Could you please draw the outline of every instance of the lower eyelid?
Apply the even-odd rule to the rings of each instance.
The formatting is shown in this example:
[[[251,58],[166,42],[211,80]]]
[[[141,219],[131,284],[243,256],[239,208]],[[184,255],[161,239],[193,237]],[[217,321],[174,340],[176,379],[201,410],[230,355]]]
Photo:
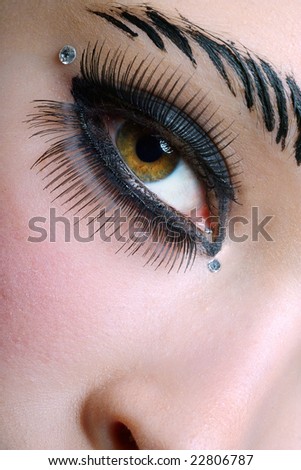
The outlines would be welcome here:
[[[211,235],[207,233],[209,227],[206,222],[200,222],[201,214],[206,218],[210,218],[210,213],[207,204],[202,200],[202,204],[196,210],[192,209],[193,218],[189,217],[185,220],[185,216],[177,211],[173,212],[172,207],[164,205],[162,201],[158,199],[156,194],[147,193],[141,184],[137,181],[130,182],[131,178],[130,174],[123,161],[121,165],[120,157],[113,159],[110,157],[111,168],[120,173],[120,164],[126,175],[127,186],[132,185],[131,192],[128,193],[128,197],[132,200],[133,197],[137,197],[137,203],[139,200],[140,210],[143,214],[146,208],[150,217],[162,221],[159,223],[168,224],[173,218],[173,222],[175,229],[174,234],[178,233],[181,239],[189,243],[198,247],[197,250],[200,253],[205,253],[212,256],[220,250],[225,231],[222,225],[219,231],[215,216],[213,222],[213,234],[212,232],[213,242],[211,239]],[[84,122],[81,127],[87,131],[87,129],[95,127],[87,122]],[[227,211],[225,201],[224,206],[224,213],[220,215],[220,220],[224,222]],[[88,115],[90,120],[92,115],[89,109]],[[92,135],[89,135],[89,141],[93,141]],[[84,116],[84,109],[79,113]],[[195,222],[194,217],[197,217],[197,222]],[[107,160],[107,158],[103,153],[103,157]],[[182,246],[178,243],[178,249]]]
[[[186,163],[181,159],[178,165],[172,174],[162,181],[147,183],[145,185],[163,201],[172,206],[184,214],[189,215],[192,209],[198,209],[206,204],[206,200],[205,191],[200,182]]]
[[[151,236],[145,244],[138,244],[129,239],[120,246],[120,250],[138,253],[146,260],[146,264],[151,263],[155,267],[163,264],[166,269],[186,269],[192,265],[197,253],[214,256],[221,247],[221,243],[211,243],[206,236],[197,233],[193,227],[193,223],[181,218],[161,204],[145,197],[145,192],[140,189],[134,198],[134,187],[130,189],[127,182],[119,176],[119,184],[113,175],[115,170],[100,163],[98,151],[93,148],[89,139],[83,136],[83,130],[87,127],[87,123],[80,123],[79,117],[83,115],[81,110],[76,106],[64,103],[43,101],[36,105],[36,113],[30,116],[29,121],[32,128],[38,128],[36,135],[41,136],[51,137],[51,143],[47,151],[38,159],[33,167],[39,170],[44,176],[46,185],[52,193],[52,201],[60,201],[68,212],[72,212],[79,215],[84,219],[95,218],[102,224],[105,208],[112,214],[118,207],[129,221],[143,216],[145,221],[150,222]],[[117,159],[114,164],[116,171],[120,171]],[[107,162],[112,161],[111,157],[106,154]],[[153,237],[157,241],[152,243]]]

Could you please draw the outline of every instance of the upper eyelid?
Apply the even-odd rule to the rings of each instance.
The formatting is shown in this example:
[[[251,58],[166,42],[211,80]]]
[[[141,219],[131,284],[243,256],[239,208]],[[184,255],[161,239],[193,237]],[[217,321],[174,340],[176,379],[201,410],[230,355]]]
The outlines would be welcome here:
[[[200,97],[200,90],[183,103],[178,102],[179,97],[188,87],[191,79],[185,80],[182,74],[178,74],[167,67],[162,74],[159,68],[163,61],[155,62],[151,56],[142,59],[136,54],[128,64],[127,58],[127,50],[122,53],[118,47],[117,52],[111,49],[105,50],[106,41],[99,47],[97,42],[93,48],[90,43],[83,53],[80,69],[80,76],[74,77],[72,94],[78,103],[82,98],[81,88],[78,84],[85,81],[84,88],[89,91],[83,99],[87,103],[87,97],[92,94],[91,102],[95,104],[102,95],[100,90],[95,91],[96,84],[101,84],[111,89],[117,89],[125,87],[130,90],[130,98],[125,99],[122,93],[121,102],[129,100],[128,105],[132,104],[139,113],[140,105],[136,102],[143,92],[149,96],[156,97],[156,107],[150,104],[148,117],[159,123],[165,121],[165,129],[170,127],[176,115],[186,116],[186,125],[182,130],[178,127],[178,132],[185,142],[187,135],[188,120],[191,128],[198,129],[198,135],[202,132],[213,144],[214,148],[222,153],[238,136],[230,130],[231,123],[220,129],[220,124],[224,123],[224,118],[213,125],[211,121],[216,114],[217,109],[212,109],[211,102],[206,100],[206,95]],[[228,169],[228,159],[234,157],[235,151],[228,155],[223,154],[225,166],[219,169],[217,176],[224,179],[222,184],[226,185],[226,173],[219,171]],[[212,171],[213,169],[210,164],[210,155],[213,147],[206,147],[206,154],[202,156]],[[233,185],[227,186],[229,199],[236,200]],[[162,105],[165,101],[164,111]]]
[[[109,11],[112,18],[116,17],[120,23],[127,27],[125,23],[147,34],[148,38],[163,52],[166,48],[165,41],[166,37],[196,66],[196,62],[190,44],[197,44],[207,55],[233,95],[237,95],[233,79],[229,74],[229,70],[238,78],[244,90],[244,102],[250,111],[254,109],[261,115],[265,127],[268,132],[272,132],[277,128],[275,135],[275,140],[277,144],[281,143],[282,150],[286,149],[286,139],[288,134],[290,122],[288,118],[289,111],[294,113],[297,122],[298,134],[294,145],[295,149],[295,158],[298,164],[301,165],[301,128],[300,123],[301,91],[293,77],[287,76],[283,79],[271,64],[257,56],[253,56],[246,50],[242,52],[232,42],[224,40],[193,24],[189,20],[182,18],[176,21],[172,21],[153,8],[141,5],[136,5],[132,8],[124,6],[109,6]],[[91,14],[99,15],[99,10],[88,9]],[[147,32],[145,24],[150,28]],[[277,114],[278,123],[275,118]]]

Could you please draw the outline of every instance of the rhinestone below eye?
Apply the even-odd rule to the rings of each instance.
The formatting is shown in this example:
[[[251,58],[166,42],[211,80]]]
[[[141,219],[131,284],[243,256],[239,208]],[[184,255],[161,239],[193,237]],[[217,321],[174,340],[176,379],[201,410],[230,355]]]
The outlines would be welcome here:
[[[221,265],[219,261],[216,259],[214,259],[210,261],[207,266],[208,266],[209,271],[212,272],[217,272],[221,269]]]
[[[62,63],[66,65],[71,63],[75,60],[76,56],[76,50],[73,46],[67,45],[66,45],[60,50],[59,55],[59,59]]]

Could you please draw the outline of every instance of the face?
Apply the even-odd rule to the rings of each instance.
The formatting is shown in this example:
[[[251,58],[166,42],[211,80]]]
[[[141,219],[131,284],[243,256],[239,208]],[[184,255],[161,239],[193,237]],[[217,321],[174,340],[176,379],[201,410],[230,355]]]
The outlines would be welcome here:
[[[119,10],[100,0],[94,6],[82,1],[46,3],[33,0],[26,2],[3,2],[1,66],[1,169],[3,253],[4,278],[1,318],[1,446],[5,449],[299,449],[301,444],[300,359],[301,348],[300,279],[301,157],[301,69],[299,41],[301,6],[297,0],[266,2],[254,0],[243,7],[235,0],[170,2],[150,1],[151,10],[128,0]],[[75,47],[78,56],[71,64],[63,65],[57,54],[66,43]]]

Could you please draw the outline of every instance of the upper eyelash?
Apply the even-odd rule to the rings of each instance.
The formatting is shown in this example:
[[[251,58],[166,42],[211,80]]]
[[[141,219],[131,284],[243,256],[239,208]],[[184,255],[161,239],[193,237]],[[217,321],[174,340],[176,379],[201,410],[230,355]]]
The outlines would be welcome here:
[[[87,145],[87,134],[83,136],[84,123],[81,106],[54,102],[43,102],[38,104],[38,112],[30,117],[30,122],[33,127],[43,127],[35,135],[60,133],[65,134],[70,134],[55,142],[49,148],[38,160],[35,165],[40,167],[40,171],[48,170],[47,178],[52,178],[46,187],[52,187],[51,192],[56,192],[60,188],[64,188],[55,198],[64,198],[64,204],[69,204],[75,201],[68,210],[78,207],[80,212],[93,203],[97,204],[85,216],[89,215],[102,208],[100,201],[105,198],[105,191],[109,191],[114,204],[116,203],[126,208],[129,214],[133,214],[134,210],[132,203],[126,200],[124,195],[115,188],[109,187],[111,183],[108,179],[108,171],[100,170],[95,157],[95,147]],[[165,211],[169,217],[172,213],[177,219],[177,230],[181,237],[181,242],[173,245],[173,240],[169,240],[166,249],[156,247],[152,252],[148,246],[143,255],[149,255],[148,261],[159,266],[167,259],[166,265],[171,269],[178,263],[178,270],[186,262],[185,266],[186,270],[193,262],[197,251],[204,251],[208,255],[212,256],[220,249],[225,233],[224,224],[220,228],[220,235],[214,243],[210,243],[205,236],[201,235],[193,238],[192,224],[183,216],[179,216],[176,211]],[[86,80],[89,86],[104,83],[104,77],[114,77],[110,83],[118,90],[117,84],[128,82],[128,90],[136,89],[133,84],[149,83],[144,70],[139,76],[136,82],[128,80],[134,63],[127,67],[126,77],[120,71],[126,57],[119,51],[114,62],[108,53],[100,69],[100,59],[103,49],[103,45],[98,51],[96,45],[91,52],[89,46],[83,54],[81,64],[81,79]],[[95,195],[95,188],[89,190],[79,167],[83,162],[83,158],[90,171],[96,171],[98,178],[98,187],[96,192],[100,200]],[[151,203],[148,208],[144,200],[144,207],[140,207],[138,213],[150,216],[149,209],[152,213]],[[223,216],[225,220],[228,203],[225,197],[222,203]],[[157,234],[159,239],[166,242],[166,235],[159,227]],[[125,249],[131,252],[132,244]],[[142,247],[133,247],[135,252]],[[217,135],[221,136],[224,131],[219,131]],[[161,209],[167,206],[161,203]],[[224,141],[228,139],[231,134],[228,134]],[[69,196],[76,188],[76,193]],[[157,89],[161,82],[157,81]],[[73,85],[79,79],[75,78]],[[102,72],[101,78],[98,73]],[[56,165],[51,167],[52,162]],[[159,97],[161,93],[157,90]],[[158,206],[158,201],[154,201]]]
[[[138,56],[134,57],[124,73],[121,72],[126,53],[119,51],[115,53],[108,52],[103,59],[103,64],[100,68],[101,57],[105,43],[97,50],[97,42],[91,52],[89,45],[83,54],[81,65],[81,77],[73,78],[73,93],[76,99],[80,100],[78,83],[85,83],[85,101],[89,100],[87,95],[91,93],[94,104],[98,98],[92,87],[102,85],[102,91],[109,92],[113,89],[116,96],[122,101],[126,98],[127,106],[134,105],[134,109],[139,107],[141,94],[143,102],[143,111],[148,112],[155,121],[160,122],[165,121],[164,114],[168,117],[174,109],[176,113],[175,119],[184,140],[189,131],[191,135],[195,129],[195,138],[193,144],[200,149],[204,164],[209,161],[216,151],[222,153],[236,138],[230,130],[230,126],[220,129],[221,121],[210,126],[211,121],[214,116],[215,111],[210,114],[209,118],[203,120],[202,127],[197,124],[200,118],[209,107],[210,103],[203,105],[204,97],[199,98],[199,92],[183,105],[179,107],[177,103],[179,97],[187,87],[189,81],[183,81],[180,74],[175,79],[173,73],[165,77],[167,70],[159,76],[154,85],[150,85],[151,77],[155,76],[161,62],[152,67],[152,59],[148,63],[148,58],[138,61]],[[215,179],[229,199],[235,200],[235,191],[239,186],[239,181],[231,182],[234,178],[234,164],[228,161],[234,154],[230,154],[217,162],[213,160],[213,168],[208,167],[214,174]],[[186,131],[180,128],[181,116],[185,116]],[[177,85],[181,85],[178,91],[176,89]]]
[[[279,72],[273,65],[241,45],[237,46],[233,41],[225,39],[195,24],[180,14],[177,18],[171,18],[165,14],[146,4],[136,5],[134,9],[125,5],[116,5],[104,6],[110,13],[110,17],[113,21],[119,18],[118,30],[123,31],[127,24],[135,27],[135,31],[140,37],[140,32],[146,33],[154,45],[162,51],[168,51],[167,43],[170,42],[197,67],[193,46],[197,46],[206,53],[208,58],[227,85],[233,96],[238,96],[242,90],[244,97],[244,102],[250,111],[255,110],[263,119],[263,124],[268,132],[273,132],[277,127],[276,143],[281,145],[282,152],[290,145],[290,139],[287,143],[288,133],[293,121],[288,119],[290,111],[294,116],[297,129],[295,141],[293,145],[297,165],[301,165],[301,110],[301,90],[293,76]],[[94,15],[102,16],[100,12],[93,9],[87,8],[88,12]],[[237,77],[242,87],[237,88],[236,83]]]

